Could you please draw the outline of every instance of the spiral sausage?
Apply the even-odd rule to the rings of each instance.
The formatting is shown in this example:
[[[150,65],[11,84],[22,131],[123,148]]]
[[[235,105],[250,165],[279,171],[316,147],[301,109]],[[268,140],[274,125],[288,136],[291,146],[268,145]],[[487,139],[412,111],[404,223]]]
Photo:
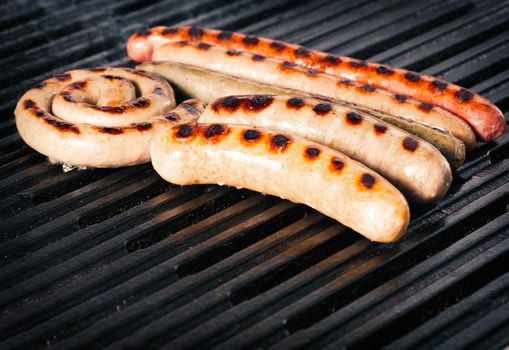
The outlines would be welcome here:
[[[44,81],[25,93],[18,103],[15,111],[17,128],[23,140],[31,147],[55,161],[82,167],[118,167],[138,164],[149,161],[149,145],[156,132],[165,126],[197,119],[204,107],[197,101],[187,101],[174,111],[169,112],[175,105],[174,93],[168,83],[156,75],[127,68],[96,68],[92,69],[69,71]],[[136,89],[140,90],[141,96],[136,98]]]
[[[446,82],[435,77],[420,74],[406,70],[376,63],[363,61],[352,58],[337,56],[317,51],[309,50],[301,46],[261,37],[211,29],[188,27],[170,27],[158,26],[143,32],[133,34],[128,41],[127,48],[129,56],[133,59],[140,62],[153,59],[153,52],[160,46],[171,41],[192,41],[199,42],[205,45],[219,45],[227,49],[247,51],[257,55],[261,55],[287,61],[353,81],[388,90],[405,97],[411,97],[428,105],[435,105],[447,110],[466,121],[482,141],[490,141],[502,135],[506,128],[505,120],[500,110],[488,100],[473,92],[454,84]]]

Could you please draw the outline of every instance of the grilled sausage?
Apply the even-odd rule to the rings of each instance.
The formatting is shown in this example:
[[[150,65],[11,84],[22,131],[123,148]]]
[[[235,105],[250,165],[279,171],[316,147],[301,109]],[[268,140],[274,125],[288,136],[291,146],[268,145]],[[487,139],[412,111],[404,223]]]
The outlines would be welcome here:
[[[250,96],[229,96],[218,99],[209,104],[199,119],[199,123],[221,123],[253,125],[298,135],[333,148],[366,165],[388,179],[405,194],[417,202],[425,203],[439,199],[446,193],[452,180],[451,170],[447,161],[436,148],[424,141],[392,125],[365,114],[349,108],[314,99],[303,99],[299,97],[287,96],[252,95]]]
[[[158,73],[171,82],[172,86],[180,93],[186,96],[199,99],[205,102],[209,102],[222,96],[241,94],[290,94],[308,97],[312,94],[299,91],[263,84],[246,79],[242,79],[226,74],[198,68],[185,64],[162,62],[140,64],[137,68]],[[462,164],[465,158],[465,146],[460,140],[453,136],[437,129],[431,128],[416,122],[367,109],[364,112],[389,122],[409,132],[417,135],[439,149],[455,169]],[[335,104],[344,102],[334,100]]]
[[[175,111],[169,112],[175,105],[173,90],[166,81],[155,75],[126,68],[97,68],[88,70],[75,70],[64,73],[44,81],[25,93],[18,103],[15,111],[17,127],[20,135],[28,145],[57,162],[84,167],[116,167],[138,164],[149,161],[149,145],[155,133],[165,126],[197,119],[204,107],[197,101],[189,101],[181,105]],[[135,99],[135,88],[132,82],[139,88],[142,95]]]
[[[315,94],[351,103],[367,108],[421,123],[428,126],[449,131],[466,144],[467,148],[472,148],[475,144],[475,136],[470,128],[465,122],[439,107],[423,104],[414,100],[376,88],[370,85],[357,83],[347,80],[338,80],[330,75],[303,68],[287,61],[280,61],[272,59],[260,58],[250,53],[232,52],[223,48],[189,42],[170,42],[158,48],[153,54],[154,60],[178,63],[185,63],[214,71],[228,74],[281,88],[298,90],[310,94]]]
[[[297,203],[303,203],[335,219],[372,240],[379,242],[388,242],[396,240],[405,232],[409,219],[409,207],[403,195],[390,183],[372,170],[337,151],[302,138],[247,126],[224,124],[204,124],[188,123],[173,127],[157,135],[151,146],[152,163],[156,171],[167,181],[181,185],[217,183],[246,188],[288,199]]]
[[[484,141],[490,141],[502,135],[506,128],[505,120],[500,110],[488,100],[473,92],[454,84],[444,81],[432,76],[423,75],[403,69],[347,57],[343,57],[307,49],[301,46],[265,38],[218,30],[189,27],[164,27],[160,26],[140,33],[133,34],[129,39],[127,46],[128,53],[131,58],[140,62],[150,60],[155,49],[160,46],[170,41],[199,41],[204,44],[219,45],[227,49],[247,51],[257,55],[275,58],[304,66],[315,70],[376,87],[386,89],[400,95],[412,97],[427,104],[437,106],[449,111],[468,122],[479,138]]]

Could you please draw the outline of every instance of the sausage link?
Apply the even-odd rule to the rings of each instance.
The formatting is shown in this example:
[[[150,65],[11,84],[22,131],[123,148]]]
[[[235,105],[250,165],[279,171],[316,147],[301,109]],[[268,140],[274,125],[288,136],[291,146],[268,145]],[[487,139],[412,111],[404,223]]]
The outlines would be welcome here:
[[[156,132],[165,126],[197,119],[204,106],[198,101],[187,101],[175,110],[170,111],[175,105],[173,90],[165,80],[152,74],[127,68],[95,68],[87,70],[75,70],[64,73],[44,81],[25,93],[18,103],[15,111],[17,128],[21,137],[28,145],[57,162],[83,167],[118,167],[138,164],[149,161],[149,145]],[[134,83],[139,89],[142,95],[136,99]]]
[[[298,135],[333,148],[366,165],[388,179],[406,195],[417,202],[423,203],[435,201],[445,195],[452,181],[451,170],[447,161],[437,149],[428,143],[392,125],[350,108],[314,99],[305,99],[293,96],[252,95],[250,96],[229,96],[218,99],[209,104],[198,120],[202,123],[220,123],[253,125]],[[307,156],[312,159],[316,151],[311,151]]]
[[[390,183],[372,170],[339,152],[296,136],[291,136],[254,127],[226,124],[204,124],[188,123],[173,127],[157,136],[151,146],[152,163],[156,171],[167,181],[182,185],[216,183],[245,188],[281,197],[297,203],[303,203],[335,219],[370,239],[379,242],[388,242],[396,240],[405,232],[409,219],[409,207],[403,195]]]
[[[449,131],[471,148],[475,145],[475,137],[471,129],[465,122],[439,107],[425,106],[421,103],[410,98],[402,98],[398,95],[366,84],[361,84],[350,81],[336,79],[334,76],[303,68],[285,61],[284,62],[273,59],[257,60],[256,55],[240,52],[233,54],[221,47],[211,46],[204,48],[198,44],[190,42],[170,42],[160,47],[154,54],[154,60],[188,64],[218,72],[224,73],[277,87],[302,91],[306,93],[319,95],[354,104],[409,120],[412,120],[431,127]]]
[[[242,94],[286,94],[299,95],[303,97],[316,97],[316,95],[290,89],[286,89],[256,82],[250,80],[237,78],[229,75],[184,64],[164,62],[147,62],[138,66],[138,68],[159,74],[171,82],[172,86],[182,94],[186,96],[208,102],[224,96]],[[446,158],[454,169],[458,168],[464,161],[466,152],[464,143],[448,133],[402,118],[392,116],[364,108],[363,112],[390,123],[428,142],[437,148]],[[355,108],[350,104],[342,103],[348,108]],[[358,105],[355,109],[361,110]]]
[[[159,26],[141,33],[135,33],[129,38],[127,46],[128,53],[131,58],[140,62],[152,59],[152,54],[156,48],[170,41],[198,41],[205,45],[219,45],[227,49],[247,51],[260,56],[270,57],[284,60],[316,70],[361,83],[388,90],[403,96],[411,97],[429,105],[435,105],[447,110],[466,121],[482,141],[490,141],[502,135],[506,128],[506,123],[502,113],[493,103],[474,92],[431,76],[424,75],[403,69],[342,56],[338,56],[322,52],[307,49],[301,46],[271,39],[218,30],[190,27],[165,27]]]

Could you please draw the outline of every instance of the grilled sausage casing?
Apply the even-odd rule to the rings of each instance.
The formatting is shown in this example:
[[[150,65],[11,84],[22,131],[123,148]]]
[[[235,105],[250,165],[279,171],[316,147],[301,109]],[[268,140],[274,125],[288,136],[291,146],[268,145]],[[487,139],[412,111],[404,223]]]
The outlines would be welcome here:
[[[207,45],[218,45],[231,50],[239,50],[287,61],[343,78],[385,89],[403,96],[409,96],[428,104],[438,106],[451,112],[468,122],[481,140],[489,141],[501,136],[507,127],[502,113],[493,103],[472,91],[434,77],[420,74],[403,69],[347,57],[333,55],[326,53],[307,49],[301,46],[261,37],[211,29],[188,27],[166,27],[160,26],[141,33],[135,33],[129,39],[127,46],[128,53],[131,58],[140,62],[151,60],[154,52],[162,45],[171,41],[195,41]]]
[[[310,97],[311,94],[290,89],[286,89],[256,82],[246,79],[242,79],[226,74],[199,68],[185,64],[165,62],[148,62],[138,66],[139,69],[158,73],[169,81],[177,92],[187,97],[196,98],[205,102],[210,102],[223,96],[242,94],[289,94]],[[457,138],[449,134],[403,118],[394,117],[371,110],[363,110],[368,114],[388,122],[417,136],[435,146],[446,158],[454,169],[459,167],[465,159],[465,145]],[[342,103],[347,108],[353,108],[354,106],[334,100],[335,104]],[[354,109],[360,109],[356,105]],[[323,100],[327,98],[320,96]]]
[[[409,219],[409,207],[403,195],[390,183],[372,170],[339,152],[296,136],[291,136],[254,127],[226,124],[200,124],[190,123],[173,127],[157,136],[151,146],[152,163],[155,169],[165,180],[179,185],[202,184],[223,184],[245,188],[281,197],[297,203],[304,203],[348,226],[372,240],[380,242],[389,242],[398,239],[406,230]]]
[[[252,95],[250,96],[229,96],[218,99],[209,104],[200,117],[198,122],[209,123],[224,123],[253,125],[298,135],[340,151],[352,158],[361,162],[388,179],[414,201],[423,203],[435,201],[445,195],[452,181],[451,169],[447,161],[437,149],[428,143],[392,125],[365,114],[349,108],[310,98],[306,99],[291,96]]]

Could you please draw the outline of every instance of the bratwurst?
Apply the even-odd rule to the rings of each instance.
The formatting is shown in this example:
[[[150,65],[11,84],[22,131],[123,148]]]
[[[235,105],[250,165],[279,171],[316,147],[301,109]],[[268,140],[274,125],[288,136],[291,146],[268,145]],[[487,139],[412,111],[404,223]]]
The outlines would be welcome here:
[[[227,49],[246,51],[258,55],[275,58],[340,77],[387,90],[403,96],[411,97],[427,104],[437,106],[449,111],[468,122],[479,138],[484,141],[489,141],[501,136],[507,127],[502,113],[494,104],[474,92],[432,76],[423,75],[403,69],[384,65],[307,49],[301,46],[271,39],[238,33],[217,30],[192,27],[169,27],[159,26],[142,32],[133,34],[129,39],[127,46],[129,56],[134,60],[141,62],[153,59],[153,54],[160,46],[171,41],[191,41],[200,42],[206,45],[219,45]]]
[[[151,146],[152,163],[156,171],[166,180],[172,183],[183,185],[198,184],[223,184],[245,188],[281,197],[297,203],[303,203],[335,219],[372,240],[379,242],[390,242],[399,238],[406,230],[409,219],[409,207],[403,195],[390,183],[372,170],[339,152],[297,136],[291,136],[258,128],[240,125],[188,123],[173,127],[157,135]]]
[[[390,124],[377,119],[371,116],[346,107],[310,98],[305,99],[292,96],[252,95],[250,96],[230,96],[221,98],[210,103],[199,118],[199,123],[217,123],[244,124],[257,126],[301,136],[333,148],[366,165],[388,179],[414,201],[422,203],[435,201],[445,195],[452,181],[451,169],[447,161],[437,149],[428,143]]]

